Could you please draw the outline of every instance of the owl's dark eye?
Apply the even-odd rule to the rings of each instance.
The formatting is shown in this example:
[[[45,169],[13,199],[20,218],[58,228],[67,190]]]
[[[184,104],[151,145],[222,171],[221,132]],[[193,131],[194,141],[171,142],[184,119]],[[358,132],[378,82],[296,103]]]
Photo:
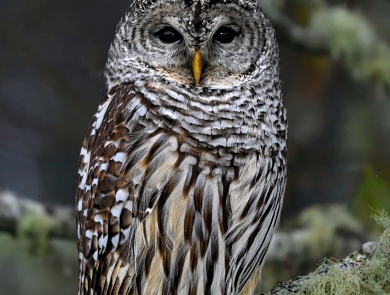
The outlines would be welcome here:
[[[237,34],[238,33],[234,30],[226,27],[223,27],[219,28],[215,34],[214,33],[213,39],[221,43],[231,43],[234,39]]]
[[[164,27],[164,28],[158,31],[155,35],[156,36],[164,43],[173,43],[178,41],[182,39],[182,37],[174,28],[170,27]]]

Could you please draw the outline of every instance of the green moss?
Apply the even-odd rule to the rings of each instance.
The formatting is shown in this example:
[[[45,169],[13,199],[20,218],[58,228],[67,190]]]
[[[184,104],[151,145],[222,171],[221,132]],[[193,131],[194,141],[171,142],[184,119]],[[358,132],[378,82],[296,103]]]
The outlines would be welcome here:
[[[42,213],[28,213],[23,217],[18,226],[18,237],[25,237],[29,239],[31,243],[30,246],[30,251],[34,254],[40,255],[44,255],[48,253],[49,249],[49,243],[48,236],[50,232],[55,226],[54,221],[46,215]]]

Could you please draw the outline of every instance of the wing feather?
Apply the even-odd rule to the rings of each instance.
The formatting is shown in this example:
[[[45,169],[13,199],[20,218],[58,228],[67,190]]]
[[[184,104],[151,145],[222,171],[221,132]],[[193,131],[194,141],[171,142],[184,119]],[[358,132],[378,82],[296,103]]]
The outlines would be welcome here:
[[[94,294],[104,295],[125,294],[132,284],[133,278],[128,276],[130,267],[135,262],[130,260],[132,256],[125,253],[125,244],[131,243],[131,231],[137,230],[134,220],[137,216],[136,213],[143,215],[139,210],[134,210],[135,184],[128,170],[123,168],[124,164],[134,157],[139,158],[132,163],[134,168],[142,155],[148,152],[147,148],[148,133],[142,125],[132,123],[126,125],[124,112],[129,112],[138,120],[137,111],[137,101],[138,97],[129,87],[121,90],[115,89],[117,94],[108,96],[101,104],[91,123],[87,136],[83,143],[80,159],[79,182],[76,199],[79,242],[79,256],[80,272],[79,295]],[[129,129],[136,129],[141,130],[134,133]],[[139,177],[143,177],[142,170]]]

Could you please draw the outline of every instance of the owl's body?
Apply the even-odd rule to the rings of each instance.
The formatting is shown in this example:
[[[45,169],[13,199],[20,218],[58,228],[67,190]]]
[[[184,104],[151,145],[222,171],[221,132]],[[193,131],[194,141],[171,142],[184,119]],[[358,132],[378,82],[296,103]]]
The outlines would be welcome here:
[[[92,122],[81,152],[77,204],[80,273],[79,294],[108,294],[199,294],[251,294],[260,276],[262,263],[279,218],[286,178],[286,113],[282,103],[278,67],[278,53],[272,29],[255,1],[242,0],[228,1],[139,1],[135,2],[118,27],[116,36],[109,53],[106,74],[109,91]],[[217,35],[220,27],[230,26],[238,32],[232,39]],[[197,82],[195,61],[196,51],[203,62],[200,77]],[[174,28],[173,32],[165,33],[167,26]]]

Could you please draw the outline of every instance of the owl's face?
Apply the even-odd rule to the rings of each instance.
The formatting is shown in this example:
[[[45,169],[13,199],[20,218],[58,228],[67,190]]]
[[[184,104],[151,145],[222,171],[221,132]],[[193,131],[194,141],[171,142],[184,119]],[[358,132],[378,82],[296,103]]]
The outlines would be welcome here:
[[[118,27],[116,38],[110,51],[110,56],[107,65],[107,76],[109,87],[132,75],[135,68],[144,68],[151,72],[153,76],[190,87],[202,87],[221,88],[234,86],[241,81],[245,75],[250,75],[263,52],[266,40],[264,17],[258,7],[257,1],[240,0],[228,1],[210,1],[200,0],[190,1],[156,0],[154,1],[136,1]]]

